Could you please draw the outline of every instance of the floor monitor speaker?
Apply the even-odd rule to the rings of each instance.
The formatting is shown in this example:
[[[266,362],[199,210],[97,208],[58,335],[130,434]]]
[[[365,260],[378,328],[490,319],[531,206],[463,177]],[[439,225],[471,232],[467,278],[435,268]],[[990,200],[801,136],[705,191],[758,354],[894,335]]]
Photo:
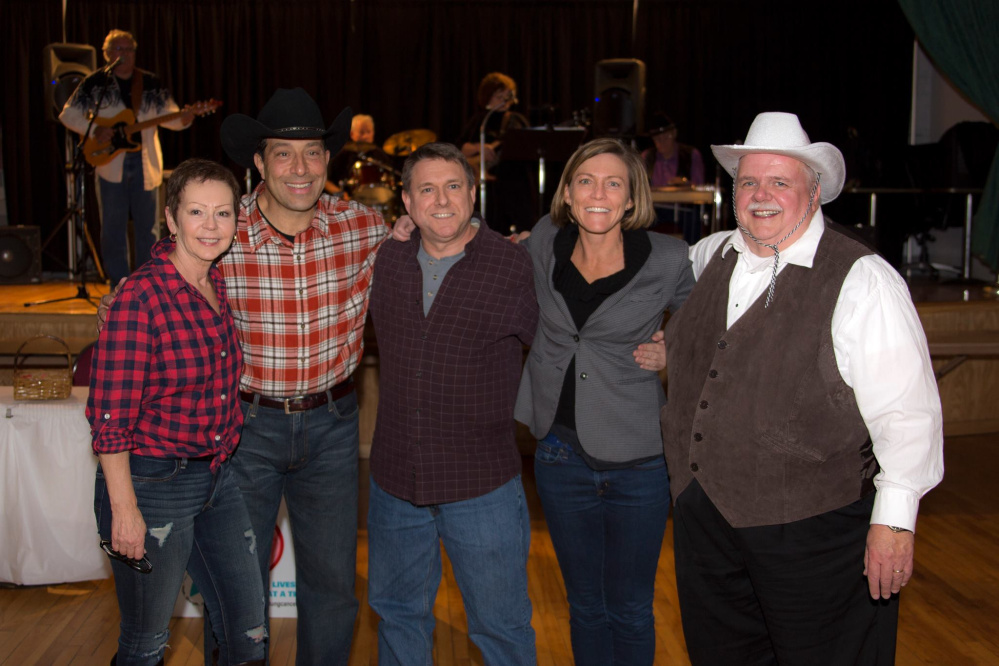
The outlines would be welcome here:
[[[36,226],[0,226],[0,284],[28,284],[41,282],[40,229]]]

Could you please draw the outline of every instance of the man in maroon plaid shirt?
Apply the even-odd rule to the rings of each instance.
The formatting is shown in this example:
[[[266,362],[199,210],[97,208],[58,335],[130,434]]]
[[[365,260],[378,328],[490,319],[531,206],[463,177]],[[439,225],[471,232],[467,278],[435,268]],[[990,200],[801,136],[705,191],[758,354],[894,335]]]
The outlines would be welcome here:
[[[409,157],[403,169],[403,200],[418,229],[408,242],[386,244],[380,249],[371,296],[371,314],[379,344],[380,397],[372,451],[369,516],[369,605],[379,614],[379,664],[432,664],[433,606],[441,575],[440,541],[447,550],[466,607],[469,637],[480,648],[487,664],[535,664],[536,658],[526,571],[531,527],[520,476],[522,463],[515,441],[513,409],[520,376],[523,345],[532,343],[539,319],[529,254],[484,225],[473,224],[474,174],[460,150],[449,144],[426,144]]]

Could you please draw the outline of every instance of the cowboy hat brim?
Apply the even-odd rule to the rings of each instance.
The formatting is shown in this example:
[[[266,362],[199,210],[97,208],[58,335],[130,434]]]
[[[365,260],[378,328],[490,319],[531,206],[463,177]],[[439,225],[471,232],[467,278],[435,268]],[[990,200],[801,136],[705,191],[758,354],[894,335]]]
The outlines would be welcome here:
[[[319,128],[288,128],[276,130],[269,128],[257,120],[244,114],[232,114],[223,121],[220,132],[222,145],[228,156],[239,165],[247,168],[255,165],[253,157],[261,140],[268,138],[301,139],[322,139],[330,153],[331,157],[339,152],[349,137],[352,114],[351,107],[345,107],[326,131]]]

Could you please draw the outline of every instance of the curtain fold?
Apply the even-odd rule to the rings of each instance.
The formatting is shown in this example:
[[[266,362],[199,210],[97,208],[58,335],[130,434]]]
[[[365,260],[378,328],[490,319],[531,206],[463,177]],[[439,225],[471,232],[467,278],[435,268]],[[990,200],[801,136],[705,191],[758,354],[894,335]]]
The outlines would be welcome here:
[[[993,124],[999,125],[999,3],[994,0],[898,0],[921,45],[940,71],[986,115]],[[974,220],[972,239],[972,250],[994,270],[999,270],[999,151],[996,152]]]

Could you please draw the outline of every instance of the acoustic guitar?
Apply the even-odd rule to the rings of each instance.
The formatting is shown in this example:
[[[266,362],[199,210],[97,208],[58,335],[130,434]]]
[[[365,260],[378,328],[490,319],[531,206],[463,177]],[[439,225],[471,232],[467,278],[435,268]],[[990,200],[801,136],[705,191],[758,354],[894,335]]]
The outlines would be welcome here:
[[[190,112],[199,117],[213,113],[222,105],[221,101],[213,99],[185,106],[182,110],[136,123],[132,109],[125,109],[112,118],[97,118],[94,124],[111,129],[115,133],[109,142],[101,142],[93,137],[87,139],[82,149],[88,163],[96,167],[106,164],[122,152],[135,152],[141,149],[141,143],[132,140],[133,134],[147,128],[159,125],[179,117],[185,113]]]

